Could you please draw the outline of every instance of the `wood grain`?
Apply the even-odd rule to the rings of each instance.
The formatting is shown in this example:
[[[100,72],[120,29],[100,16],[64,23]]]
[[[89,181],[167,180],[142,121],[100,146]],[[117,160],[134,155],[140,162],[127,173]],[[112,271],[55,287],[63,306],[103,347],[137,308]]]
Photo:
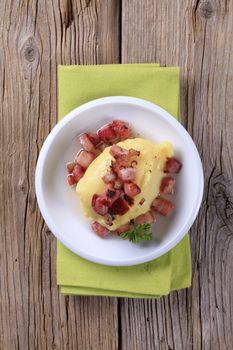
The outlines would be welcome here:
[[[233,124],[233,0],[121,0],[39,0],[25,1],[1,0],[0,5],[0,135],[1,152],[0,173],[1,218],[0,243],[0,349],[58,349],[101,350],[202,349],[219,350],[232,349],[233,339],[233,165],[232,158],[233,140],[232,136]],[[193,137],[201,154],[205,172],[205,190],[202,208],[191,233],[193,268],[193,284],[189,290],[174,293],[157,301],[108,298],[65,297],[60,294],[56,284],[55,258],[56,254],[56,242],[44,223],[37,208],[34,185],[34,174],[37,156],[45,138],[56,122],[57,112],[56,64],[84,64],[115,63],[120,62],[159,62],[163,65],[179,65],[181,69],[181,107],[183,123]]]
[[[114,0],[88,1],[12,1],[0,1],[1,28],[0,39],[0,70],[1,122],[0,126],[1,154],[0,170],[1,178],[1,201],[0,294],[0,350],[27,349],[117,349],[118,333],[117,298],[78,298],[61,296],[56,283],[56,241],[45,225],[37,208],[34,185],[34,174],[37,156],[45,138],[56,122],[57,114],[57,97],[56,68],[58,63],[69,64],[94,64],[102,62],[117,62],[119,57],[119,34],[118,30],[119,14],[118,2]]]
[[[124,300],[121,305],[122,349],[146,349],[204,349],[217,350],[232,349],[233,339],[233,280],[232,275],[233,259],[233,162],[231,157],[233,146],[233,120],[232,116],[233,106],[233,40],[233,1],[197,1],[141,0],[122,0],[122,62],[159,62],[163,65],[179,65],[181,69],[181,111],[183,123],[191,134],[201,154],[205,175],[205,192],[201,211],[191,231],[193,270],[193,280],[191,289],[173,294],[158,301],[144,301]]]

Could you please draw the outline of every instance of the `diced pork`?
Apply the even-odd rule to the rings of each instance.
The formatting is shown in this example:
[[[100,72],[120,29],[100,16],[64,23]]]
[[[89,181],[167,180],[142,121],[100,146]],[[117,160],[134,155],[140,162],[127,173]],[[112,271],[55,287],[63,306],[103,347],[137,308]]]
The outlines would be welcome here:
[[[131,181],[131,182],[135,180],[136,170],[137,169],[130,167],[126,167],[128,168],[123,168],[119,170],[118,175],[120,179],[124,182],[126,182]]]
[[[117,199],[113,204],[111,208],[111,212],[115,215],[119,215],[121,216],[125,214],[129,209],[129,207],[126,201],[120,197],[120,198]]]
[[[104,183],[109,184],[109,183],[113,183],[116,179],[117,178],[115,173],[111,171],[111,172],[107,174],[102,178],[104,182]]]
[[[72,173],[70,173],[67,177],[67,178],[69,185],[73,185],[78,183],[79,181],[83,176],[85,172],[79,164],[75,164],[74,168],[73,169]]]
[[[73,174],[69,174],[68,176],[67,174],[67,180],[69,185],[71,186],[77,184],[77,180],[75,176]]]
[[[109,210],[108,206],[103,204],[101,200],[101,197],[95,194],[94,194],[92,198],[92,206],[94,211],[98,214],[102,216],[106,215],[108,212],[108,208]]]
[[[179,173],[182,167],[182,163],[178,160],[176,158],[168,157],[165,164],[164,171],[164,172],[171,173]]]
[[[129,125],[129,123],[119,120],[114,120],[111,124],[112,127],[115,133],[118,138],[118,139],[123,140],[130,138],[132,135],[132,130]]]
[[[124,160],[128,159],[129,155],[129,151],[117,145],[112,145],[110,149],[110,154],[117,160]]]
[[[75,166],[75,162],[70,162],[66,164],[67,170],[70,175],[72,173]]]
[[[135,219],[135,223],[138,224],[142,224],[146,223],[151,224],[154,222],[155,222],[155,218],[153,213],[151,210],[149,211],[144,214],[142,214]]]
[[[82,151],[79,151],[75,158],[75,162],[79,164],[82,168],[86,169],[91,163],[94,160],[95,156],[93,153],[88,152],[84,150],[80,150]]]
[[[165,194],[173,194],[174,192],[175,179],[171,177],[167,176],[162,179],[160,187],[160,191]]]
[[[132,149],[127,150],[117,145],[112,145],[110,150],[110,154],[121,164],[132,162],[131,159],[133,157],[137,157],[140,155],[140,151],[139,151]]]
[[[90,140],[87,134],[85,133],[84,133],[79,136],[79,140],[84,150],[90,152],[94,152],[95,148],[95,146]]]
[[[113,188],[108,188],[104,193],[99,196],[100,203],[109,207],[111,207],[114,202],[119,198],[121,193],[120,191]]]
[[[157,212],[164,216],[166,216],[170,215],[174,208],[174,207],[173,203],[167,200],[162,197],[157,197],[152,203],[152,204],[151,208]]]
[[[109,230],[108,229],[97,222],[93,222],[91,226],[92,230],[99,236],[102,238],[104,238],[109,234]]]
[[[88,133],[86,134],[89,139],[94,146],[97,146],[100,142],[100,140],[97,134],[95,133]]]
[[[100,140],[107,144],[110,143],[114,142],[116,139],[116,135],[111,125],[109,124],[104,126],[100,129],[99,129],[97,133]]]
[[[141,192],[140,187],[136,184],[132,182],[128,182],[124,183],[124,191],[126,195],[132,198],[134,197]]]

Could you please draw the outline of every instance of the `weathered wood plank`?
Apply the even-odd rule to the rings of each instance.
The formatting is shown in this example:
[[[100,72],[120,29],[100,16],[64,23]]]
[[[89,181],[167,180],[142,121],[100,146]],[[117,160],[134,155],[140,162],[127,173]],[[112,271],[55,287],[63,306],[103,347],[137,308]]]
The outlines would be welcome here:
[[[232,0],[217,1],[122,0],[122,47],[119,48],[120,0],[79,0],[18,2],[5,0],[0,2],[0,119],[0,138],[1,150],[0,177],[1,208],[0,251],[0,349],[130,349],[232,349],[233,333],[232,222],[233,199],[232,184],[233,167],[231,156],[232,145],[233,63],[231,59],[233,51],[233,4]],[[193,137],[202,155],[206,177],[206,185],[203,206],[191,233],[194,271],[192,288],[172,295],[157,302],[152,300],[123,300],[119,302],[121,317],[118,321],[117,299],[62,297],[57,289],[55,275],[55,240],[45,226],[37,209],[34,190],[34,172],[37,156],[44,139],[56,121],[56,63],[76,64],[118,62],[121,50],[122,62],[159,62],[163,65],[180,65],[182,69],[181,82],[181,106],[183,122]]]
[[[183,122],[194,139],[201,154],[205,173],[205,187],[204,200],[199,216],[192,229],[191,236],[193,267],[193,281],[191,290],[175,293],[158,301],[145,301],[123,300],[121,306],[122,349],[132,350],[167,349],[231,349],[233,342],[233,280],[231,272],[233,267],[233,185],[233,162],[230,156],[233,145],[232,135],[233,125],[232,113],[233,107],[233,40],[233,1],[209,1],[199,0],[195,1],[181,0],[174,1],[164,0],[122,0],[122,62],[158,62],[164,65],[179,65],[181,69],[181,109]]]
[[[2,0],[0,4],[0,94],[1,98],[0,109],[1,121],[0,125],[1,159],[0,166],[1,186],[0,277],[0,349],[100,349],[116,349],[118,345],[118,333],[117,300],[113,298],[86,298],[64,297],[60,294],[56,284],[55,266],[56,258],[56,241],[45,225],[39,213],[36,203],[34,184],[34,172],[38,153],[46,136],[56,122],[57,110],[57,96],[56,67],[58,63],[69,64],[89,64],[118,62],[119,56],[119,4],[117,0],[86,1],[82,0],[52,1],[20,1]]]

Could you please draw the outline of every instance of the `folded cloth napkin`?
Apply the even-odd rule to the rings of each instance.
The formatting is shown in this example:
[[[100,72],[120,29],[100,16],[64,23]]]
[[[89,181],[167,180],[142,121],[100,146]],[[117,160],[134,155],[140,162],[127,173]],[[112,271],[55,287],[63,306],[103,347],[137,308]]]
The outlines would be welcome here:
[[[112,296],[142,298],[157,298],[167,294],[171,291],[189,287],[191,283],[191,265],[189,237],[187,234],[179,244],[163,256],[148,263],[127,267],[116,267],[106,266],[90,262],[74,254],[58,241],[57,248],[57,280],[63,294]],[[120,65],[74,66],[58,66],[59,116],[59,121],[70,111],[80,105],[91,100],[108,96],[122,95],[143,98],[160,106],[172,114],[175,118],[179,119],[179,69],[174,67],[162,68],[155,64]]]

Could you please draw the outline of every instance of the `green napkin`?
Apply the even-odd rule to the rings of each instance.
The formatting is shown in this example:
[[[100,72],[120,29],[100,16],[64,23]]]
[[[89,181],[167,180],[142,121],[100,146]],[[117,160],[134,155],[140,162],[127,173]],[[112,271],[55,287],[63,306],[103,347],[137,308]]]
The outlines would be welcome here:
[[[191,283],[191,265],[189,237],[187,234],[179,244],[165,255],[151,262],[129,267],[113,267],[92,263],[74,254],[58,241],[57,248],[57,281],[61,288],[61,292],[65,294],[82,295],[95,295],[142,298],[156,298],[167,294],[171,291],[189,287]],[[80,105],[91,100],[107,96],[123,95],[143,98],[160,106],[179,119],[179,69],[174,67],[162,68],[155,64],[135,64],[131,65],[109,65],[87,66],[58,66],[59,106],[59,121],[70,111]]]

